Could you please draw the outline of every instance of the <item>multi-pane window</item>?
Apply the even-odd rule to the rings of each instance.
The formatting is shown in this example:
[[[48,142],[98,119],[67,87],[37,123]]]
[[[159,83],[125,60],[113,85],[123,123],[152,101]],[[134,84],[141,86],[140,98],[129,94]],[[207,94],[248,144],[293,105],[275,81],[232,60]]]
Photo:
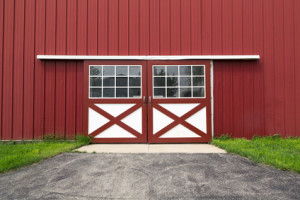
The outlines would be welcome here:
[[[205,66],[201,65],[153,65],[153,88],[154,98],[205,98]]]
[[[89,65],[89,87],[90,85],[89,96],[91,98],[141,98],[141,70],[142,70],[140,65]]]

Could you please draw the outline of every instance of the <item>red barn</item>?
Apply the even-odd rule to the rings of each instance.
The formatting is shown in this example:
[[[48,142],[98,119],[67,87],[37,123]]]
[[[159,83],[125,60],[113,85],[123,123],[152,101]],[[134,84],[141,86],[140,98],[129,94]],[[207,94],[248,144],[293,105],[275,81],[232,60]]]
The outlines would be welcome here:
[[[0,140],[26,140],[37,139],[46,134],[52,134],[71,137],[80,133],[94,136],[94,142],[155,143],[207,142],[214,136],[229,134],[233,136],[250,138],[255,135],[263,136],[277,134],[284,136],[300,136],[300,0],[294,0],[49,0],[0,0]]]

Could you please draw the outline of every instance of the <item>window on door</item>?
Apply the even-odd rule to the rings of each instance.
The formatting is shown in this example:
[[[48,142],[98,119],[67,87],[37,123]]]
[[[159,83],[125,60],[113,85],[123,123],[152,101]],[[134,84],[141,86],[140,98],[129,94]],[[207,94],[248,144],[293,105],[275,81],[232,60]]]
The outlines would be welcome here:
[[[203,65],[152,65],[153,81],[153,90],[154,98],[205,98],[205,66]]]
[[[142,85],[141,78],[141,69],[142,71],[141,65],[89,65],[89,98],[141,98],[141,89]]]

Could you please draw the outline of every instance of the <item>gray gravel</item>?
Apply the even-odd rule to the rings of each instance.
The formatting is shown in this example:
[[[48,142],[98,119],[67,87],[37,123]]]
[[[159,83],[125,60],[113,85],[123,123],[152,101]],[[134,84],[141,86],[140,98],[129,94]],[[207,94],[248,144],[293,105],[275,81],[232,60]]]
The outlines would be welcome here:
[[[38,164],[16,171],[0,175],[0,199],[265,199],[300,199],[300,175],[294,173],[277,170],[267,166],[255,164],[244,158],[229,154],[99,154],[67,153],[44,161]]]

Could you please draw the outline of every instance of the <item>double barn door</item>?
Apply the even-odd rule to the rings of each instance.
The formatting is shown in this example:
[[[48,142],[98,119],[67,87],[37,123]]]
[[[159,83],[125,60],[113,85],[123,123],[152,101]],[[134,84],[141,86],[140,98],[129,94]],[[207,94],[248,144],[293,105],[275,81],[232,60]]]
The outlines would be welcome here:
[[[207,142],[211,140],[211,104],[210,81],[210,66],[209,61],[196,61],[189,61],[85,61],[84,68],[84,125],[87,134],[92,136],[95,143],[186,143]]]

